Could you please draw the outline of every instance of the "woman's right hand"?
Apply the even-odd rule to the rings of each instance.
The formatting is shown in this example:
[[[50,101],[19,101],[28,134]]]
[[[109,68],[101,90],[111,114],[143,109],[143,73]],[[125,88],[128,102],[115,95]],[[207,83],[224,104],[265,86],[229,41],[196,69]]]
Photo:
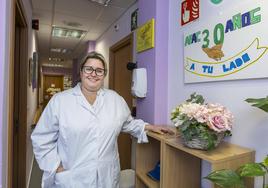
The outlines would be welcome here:
[[[60,164],[56,171],[56,173],[59,173],[65,171],[65,170],[62,165],[63,164]]]

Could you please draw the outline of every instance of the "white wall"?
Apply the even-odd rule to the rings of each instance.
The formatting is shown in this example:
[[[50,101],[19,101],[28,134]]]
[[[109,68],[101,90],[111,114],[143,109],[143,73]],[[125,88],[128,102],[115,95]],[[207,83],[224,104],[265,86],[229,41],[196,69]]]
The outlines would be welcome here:
[[[268,154],[268,135],[268,114],[256,108],[252,107],[243,100],[250,97],[255,98],[268,96],[267,79],[244,80],[230,81],[224,81],[207,83],[189,84],[184,84],[183,75],[183,30],[187,27],[194,27],[198,25],[198,19],[195,23],[191,23],[181,28],[180,25],[180,5],[181,1],[174,0],[170,0],[170,8],[169,49],[169,60],[168,103],[168,115],[174,107],[188,98],[191,93],[197,92],[203,95],[209,102],[217,102],[229,108],[233,113],[235,117],[235,123],[233,127],[233,136],[227,139],[229,141],[236,144],[247,147],[252,148],[256,150],[256,161],[262,161],[264,157]],[[215,5],[208,1],[200,1],[201,5],[200,16],[199,20],[208,20],[214,17],[220,16],[221,11],[235,6],[239,4],[244,3],[239,0],[234,0],[232,1],[223,1],[220,5]],[[203,171],[203,175],[207,175],[209,168],[208,164],[203,163],[204,166]],[[255,187],[261,187],[260,181],[255,182]],[[208,185],[204,180],[203,185],[205,187],[209,187]]]
[[[135,3],[113,24],[110,27],[106,32],[102,34],[102,35],[96,42],[96,49],[99,53],[103,54],[107,62],[108,67],[109,69],[109,48],[114,44],[122,39],[131,33],[131,13],[135,11],[137,8],[137,3]],[[133,62],[135,62],[136,61],[135,42],[134,43],[133,50]],[[108,87],[109,80],[108,79],[108,75],[105,80],[104,87]],[[119,27],[119,30],[115,32],[114,25],[116,25],[116,23]],[[135,32],[134,35],[133,40],[134,42],[135,41]]]
[[[31,127],[33,120],[34,115],[37,108],[37,89],[32,90],[32,86],[28,85],[27,92],[27,138],[26,143],[27,143],[26,164],[26,179],[27,187],[29,184],[33,159],[33,153],[31,141],[30,136],[32,132]],[[33,52],[37,52],[37,47],[36,34],[34,30],[33,31],[31,27],[32,19],[32,9],[31,5],[30,0],[23,0],[23,6],[25,11],[28,28],[28,60],[30,57],[33,58]],[[29,79],[29,75],[28,78]],[[29,80],[28,81],[29,84]]]
[[[33,158],[33,152],[32,145],[30,137],[32,132],[31,127],[32,123],[33,125],[33,120],[37,107],[37,89],[32,90],[32,86],[28,86],[27,93],[27,143],[27,147],[26,166],[26,179],[27,185],[29,185],[30,178],[32,166]],[[31,32],[29,44],[31,43],[29,50],[30,54],[29,55],[31,58],[33,53],[34,52],[38,49],[36,49],[36,36],[35,32]]]

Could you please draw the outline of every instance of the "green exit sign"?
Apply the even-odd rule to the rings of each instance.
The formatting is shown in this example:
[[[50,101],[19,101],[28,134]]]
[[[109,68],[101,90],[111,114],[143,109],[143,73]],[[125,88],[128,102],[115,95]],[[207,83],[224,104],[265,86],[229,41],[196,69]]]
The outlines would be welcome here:
[[[136,9],[131,15],[131,31],[132,31],[136,29],[138,24],[137,23],[138,19],[137,21],[138,11],[138,9]]]

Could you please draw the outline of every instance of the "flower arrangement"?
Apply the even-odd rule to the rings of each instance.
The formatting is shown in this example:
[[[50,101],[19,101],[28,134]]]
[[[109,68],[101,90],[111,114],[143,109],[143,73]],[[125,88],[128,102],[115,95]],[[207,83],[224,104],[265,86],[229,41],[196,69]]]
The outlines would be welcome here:
[[[193,93],[188,100],[178,106],[172,111],[171,116],[171,120],[180,132],[185,145],[192,148],[202,149],[209,150],[215,148],[226,135],[231,135],[232,126],[233,122],[233,116],[231,112],[220,104],[204,103],[204,98],[200,95]]]

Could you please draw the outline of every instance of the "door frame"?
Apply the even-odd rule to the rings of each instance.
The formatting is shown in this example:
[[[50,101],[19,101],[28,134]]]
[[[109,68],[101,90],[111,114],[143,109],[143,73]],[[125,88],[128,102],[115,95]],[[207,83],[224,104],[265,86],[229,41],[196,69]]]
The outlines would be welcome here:
[[[109,48],[109,88],[111,89],[115,89],[115,54],[118,49],[119,51],[119,49],[129,45],[131,50],[130,59],[133,60],[133,33],[130,34],[119,41]],[[131,168],[132,164],[133,157],[132,148],[132,141],[129,134],[124,133],[120,133],[119,137],[118,138],[118,147],[120,158],[121,171],[127,168]],[[120,146],[120,140],[130,141],[130,161],[128,161],[128,155],[127,157],[121,156],[120,148],[121,148],[121,152],[123,149],[127,149],[122,145]],[[131,105],[133,105],[133,102],[131,102]],[[131,109],[132,107],[133,106],[128,107]]]
[[[133,59],[133,33],[130,34],[122,39],[112,46],[110,47],[109,52],[109,87],[110,89],[114,89],[115,85],[114,82],[115,72],[114,66],[115,68],[114,55],[114,54],[118,49],[124,47],[122,46],[130,45],[131,51],[131,59]]]
[[[11,22],[10,50],[9,75],[9,86],[8,91],[9,95],[8,102],[8,156],[8,171],[7,188],[13,188],[16,180],[18,185],[22,188],[26,187],[26,154],[27,150],[26,146],[27,132],[27,92],[28,86],[27,82],[28,64],[28,28],[25,11],[21,0],[12,0],[11,5],[11,12],[12,17]],[[19,145],[18,154],[18,170],[15,176],[13,175],[14,171],[13,151],[14,145],[13,139],[15,134],[14,133],[15,129],[14,128],[14,89],[15,86],[14,79],[15,76],[14,71],[15,66],[19,66],[20,73],[19,80],[19,92],[20,102],[18,103],[19,107],[19,117],[18,140]],[[20,27],[20,43],[19,50],[20,58],[16,63],[15,58],[15,37],[16,19],[17,17]]]

